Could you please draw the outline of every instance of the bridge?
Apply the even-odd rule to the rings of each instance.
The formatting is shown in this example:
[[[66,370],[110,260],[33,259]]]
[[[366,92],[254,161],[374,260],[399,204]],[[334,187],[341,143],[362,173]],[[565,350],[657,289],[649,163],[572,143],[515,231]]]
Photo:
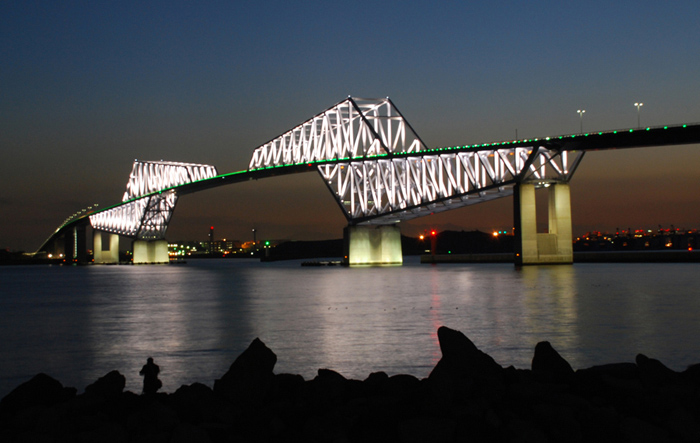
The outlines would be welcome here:
[[[68,261],[86,261],[86,229],[89,224],[93,230],[94,263],[118,263],[119,237],[133,239],[133,263],[168,262],[166,231],[180,196],[220,186],[281,175],[314,171],[320,175],[349,223],[344,232],[347,264],[402,264],[402,256],[399,225],[402,221],[513,195],[514,201],[515,264],[573,263],[571,210],[569,183],[587,151],[700,143],[700,124],[683,124],[586,133],[429,149],[390,99],[368,99],[349,97],[255,149],[247,170],[221,174],[211,165],[158,161],[135,161],[121,202],[74,216],[64,221],[37,251],[50,252],[62,248]],[[535,189],[548,188],[549,227],[547,233],[537,233],[535,211]],[[103,233],[108,233],[109,246],[102,245]]]

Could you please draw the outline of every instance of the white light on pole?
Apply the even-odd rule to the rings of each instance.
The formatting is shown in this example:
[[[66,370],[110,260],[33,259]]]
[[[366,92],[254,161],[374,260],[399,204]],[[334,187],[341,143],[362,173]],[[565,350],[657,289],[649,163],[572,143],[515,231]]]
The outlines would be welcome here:
[[[583,133],[582,124],[582,122],[583,114],[587,111],[583,110],[577,110],[578,115],[579,113],[580,119],[580,132]]]
[[[640,119],[640,107],[643,106],[643,103],[639,102],[640,103],[634,103],[634,105],[637,109],[638,119],[638,128],[641,128]]]

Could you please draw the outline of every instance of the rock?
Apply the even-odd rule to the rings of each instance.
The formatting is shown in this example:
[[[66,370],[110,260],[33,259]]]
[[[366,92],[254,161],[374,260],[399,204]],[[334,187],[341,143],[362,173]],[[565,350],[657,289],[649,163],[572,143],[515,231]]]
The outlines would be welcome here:
[[[657,443],[669,442],[670,440],[669,432],[657,426],[635,417],[626,417],[621,420],[620,427],[620,432],[624,441],[644,443],[644,442]]]
[[[66,401],[75,396],[77,391],[75,388],[63,387],[60,382],[41,372],[28,381],[20,385],[3,398],[0,402],[0,415],[14,414],[23,409],[34,407],[48,407]]]
[[[206,431],[190,423],[180,423],[175,428],[169,441],[169,443],[190,443],[194,442],[201,443],[209,443],[212,441]]]
[[[453,378],[498,377],[502,375],[503,368],[495,362],[495,360],[487,354],[481,351],[461,332],[443,326],[438,329],[438,336],[442,357],[429,376],[429,380],[441,377]]]
[[[129,415],[126,421],[126,426],[130,434],[137,437],[135,440],[141,440],[143,437],[152,436],[159,438],[163,436],[170,435],[179,422],[176,411],[159,401],[159,397],[154,397],[145,401],[146,403]]]
[[[372,372],[364,381],[366,384],[371,385],[378,385],[382,384],[387,381],[389,377],[385,372],[381,371],[377,372]]]
[[[194,383],[191,385],[184,385],[177,389],[176,392],[169,396],[170,401],[180,417],[185,421],[195,424],[205,421],[211,421],[215,415],[219,402],[212,389],[200,383]]]
[[[85,394],[92,396],[98,396],[108,398],[117,397],[122,393],[126,383],[125,377],[117,371],[115,370],[110,372],[85,388]]]
[[[293,374],[276,374],[275,376],[274,397],[275,401],[295,402],[299,399],[303,392],[305,384],[305,380],[301,375]]]
[[[335,406],[343,401],[349,384],[347,379],[338,372],[328,369],[319,369],[318,374],[310,383],[312,395],[316,404],[322,409],[328,407]]]
[[[398,424],[398,432],[402,442],[410,443],[431,442],[437,443],[440,442],[453,442],[456,426],[454,421],[449,419],[437,417],[422,417],[403,421]]]
[[[406,374],[398,374],[389,378],[386,384],[386,390],[389,395],[400,398],[407,397],[414,397],[420,386],[420,380],[414,376]]]
[[[535,352],[532,361],[532,373],[542,381],[549,381],[559,383],[566,383],[571,381],[574,375],[574,371],[570,365],[551,345],[548,341],[538,342],[535,348]]]
[[[642,354],[638,354],[636,358],[636,362],[640,372],[640,380],[645,387],[658,387],[668,383],[674,381],[678,378],[678,373],[670,369],[658,360],[649,358]]]
[[[214,382],[214,393],[231,401],[237,402],[243,406],[249,406],[260,405],[268,393],[273,383],[273,370],[278,357],[257,337],[249,346],[233,363],[227,372],[219,379]]]
[[[666,422],[667,427],[671,430],[673,434],[681,439],[681,441],[692,442],[696,442],[700,441],[700,425],[694,416],[685,409],[679,408],[669,412]]]
[[[686,370],[681,373],[682,378],[685,383],[690,384],[696,387],[700,387],[700,364],[696,364],[689,366]]]
[[[575,373],[595,377],[600,377],[604,375],[620,379],[631,380],[639,378],[639,369],[635,363],[613,363],[609,364],[599,365],[584,369],[580,369]]]

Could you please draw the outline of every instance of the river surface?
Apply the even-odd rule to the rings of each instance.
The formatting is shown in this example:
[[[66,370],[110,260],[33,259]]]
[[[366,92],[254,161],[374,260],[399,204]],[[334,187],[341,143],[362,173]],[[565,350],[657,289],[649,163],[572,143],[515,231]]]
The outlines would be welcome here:
[[[151,355],[160,366],[164,392],[174,392],[180,385],[200,382],[212,387],[256,336],[277,354],[276,373],[290,372],[311,380],[319,368],[331,368],[350,378],[363,379],[376,370],[426,377],[441,356],[436,331],[442,325],[460,330],[501,365],[529,369],[536,342],[547,340],[577,369],[605,363],[633,361],[638,352],[660,360],[675,371],[700,362],[700,264],[585,264],[515,268],[509,264],[457,264],[421,265],[416,257],[407,257],[404,266],[355,268],[333,267],[301,267],[299,261],[268,263],[244,260],[190,260],[186,265],[124,266],[0,266],[0,397],[41,371],[82,392],[86,386],[115,368],[127,378],[126,389],[139,393],[143,382],[137,372]]]

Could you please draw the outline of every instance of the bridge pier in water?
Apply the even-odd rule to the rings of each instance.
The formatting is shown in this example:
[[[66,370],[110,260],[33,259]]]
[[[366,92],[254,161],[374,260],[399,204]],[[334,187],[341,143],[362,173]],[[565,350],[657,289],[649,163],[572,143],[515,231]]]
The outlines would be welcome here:
[[[400,228],[396,225],[365,226],[351,225],[344,229],[345,254],[347,262],[350,266],[367,265],[400,265],[403,263],[402,254]]]
[[[571,219],[570,187],[568,183],[554,183],[548,187],[548,233],[537,233],[535,190],[535,185],[528,183],[519,183],[514,190],[515,248],[515,265],[542,264],[573,264],[572,224]]]
[[[109,249],[105,250],[103,247],[103,232],[98,230],[94,230],[93,235],[93,251],[94,263],[99,264],[115,264],[119,263],[119,235],[111,233],[107,234],[109,241]]]
[[[133,264],[140,264],[169,263],[168,245],[166,240],[156,240],[152,241],[138,240],[134,240],[133,245]]]
[[[83,264],[87,262],[86,224],[81,224],[76,225],[64,234],[64,262],[77,263]]]

